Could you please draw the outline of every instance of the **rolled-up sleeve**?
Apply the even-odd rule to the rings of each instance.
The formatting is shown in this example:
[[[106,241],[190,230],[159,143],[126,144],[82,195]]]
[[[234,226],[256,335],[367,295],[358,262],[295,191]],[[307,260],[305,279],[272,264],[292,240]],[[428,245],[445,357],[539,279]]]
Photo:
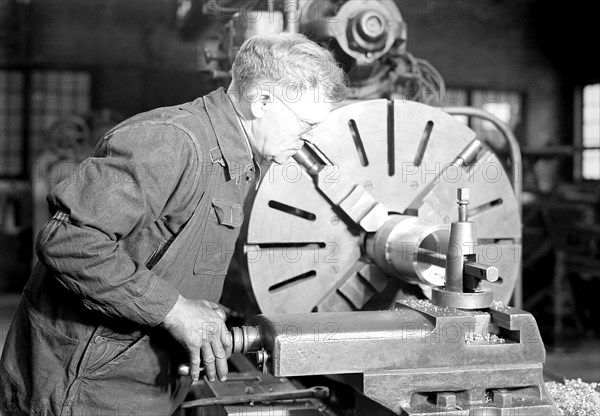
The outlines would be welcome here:
[[[63,286],[81,297],[86,307],[109,316],[152,326],[159,324],[174,305],[179,295],[174,287],[128,255],[120,241],[129,238],[136,238],[136,233],[157,220],[167,206],[184,203],[195,190],[197,169],[201,162],[190,138],[183,131],[172,125],[142,125],[124,130],[118,130],[105,138],[91,157],[85,160],[69,177],[52,190],[48,197],[51,210],[60,210],[69,214],[69,221],[50,221],[38,236],[37,253],[39,258],[53,273]]]

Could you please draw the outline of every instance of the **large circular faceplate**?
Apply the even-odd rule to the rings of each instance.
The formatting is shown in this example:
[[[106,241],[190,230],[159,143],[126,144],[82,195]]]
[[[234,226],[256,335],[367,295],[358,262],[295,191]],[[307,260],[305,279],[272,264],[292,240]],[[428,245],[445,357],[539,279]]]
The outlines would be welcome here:
[[[479,262],[498,266],[502,282],[485,284],[494,290],[494,299],[506,302],[510,299],[520,267],[519,245],[521,224],[518,205],[508,177],[497,157],[486,148],[479,152],[475,160],[464,168],[453,163],[476,136],[472,130],[441,110],[420,103],[378,99],[348,104],[333,111],[326,122],[310,133],[310,138],[328,158],[387,208],[391,215],[400,214],[415,215],[434,224],[448,224],[457,220],[456,191],[460,186],[470,188],[470,220],[475,222],[479,246]],[[310,176],[296,163],[291,161],[285,165],[272,165],[265,174],[255,197],[250,216],[245,250],[250,282],[261,311],[267,313],[350,310],[360,309],[375,294],[383,290],[389,278],[361,253],[362,236],[357,227],[346,220],[343,214],[337,211],[315,186]]]

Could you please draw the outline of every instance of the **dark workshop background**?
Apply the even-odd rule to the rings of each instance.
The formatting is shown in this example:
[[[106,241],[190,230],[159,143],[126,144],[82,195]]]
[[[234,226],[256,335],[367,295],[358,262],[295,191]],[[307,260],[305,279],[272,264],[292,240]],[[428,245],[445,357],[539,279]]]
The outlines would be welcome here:
[[[524,186],[523,307],[535,314],[548,346],[558,345],[567,348],[589,342],[598,350],[600,312],[596,304],[600,287],[599,244],[600,187],[598,180],[598,128],[600,70],[597,57],[597,13],[590,2],[553,2],[542,0],[396,1],[408,26],[408,51],[436,66],[460,104],[482,107],[481,94],[494,94],[511,104],[511,123],[523,151]],[[224,83],[220,78],[213,78],[210,71],[219,68],[219,62],[207,60],[205,49],[216,50],[222,35],[222,22],[205,20],[195,34],[181,33],[176,16],[183,2],[175,0],[148,1],[94,1],[0,0],[0,304],[3,334],[9,326],[12,301],[24,286],[31,268],[36,213],[44,217],[44,185],[57,179],[69,166],[65,164],[60,172],[45,169],[49,145],[48,128],[61,117],[74,116],[86,122],[92,142],[105,129],[130,115],[156,107],[189,101]],[[583,143],[583,90],[592,91],[586,111],[595,117],[596,144]],[[592,162],[582,163],[586,146]]]

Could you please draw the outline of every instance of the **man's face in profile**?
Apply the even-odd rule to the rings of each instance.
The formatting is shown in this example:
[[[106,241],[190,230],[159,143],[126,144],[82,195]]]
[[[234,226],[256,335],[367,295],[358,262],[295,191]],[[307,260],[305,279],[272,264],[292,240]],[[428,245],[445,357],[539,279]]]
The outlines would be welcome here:
[[[257,121],[257,129],[254,134],[253,147],[265,160],[283,164],[303,146],[301,136],[307,133],[326,119],[332,109],[332,105],[321,90],[311,89],[301,92],[276,87],[272,89],[264,116]]]

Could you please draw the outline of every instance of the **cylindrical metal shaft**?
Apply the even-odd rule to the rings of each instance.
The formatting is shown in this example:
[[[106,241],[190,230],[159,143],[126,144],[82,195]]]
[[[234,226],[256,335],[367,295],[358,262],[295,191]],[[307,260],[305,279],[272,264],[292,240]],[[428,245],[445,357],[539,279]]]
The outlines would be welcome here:
[[[232,327],[231,331],[232,337],[232,353],[246,353],[255,352],[261,349],[262,347],[260,328],[256,326],[251,326],[243,325],[239,327]]]
[[[458,222],[468,222],[468,215],[469,193],[469,188],[459,188],[457,193],[458,205]]]
[[[445,250],[448,239],[448,231],[446,225],[434,225],[417,217],[402,215],[393,215],[384,225],[381,229],[372,235],[368,235],[365,241],[365,250],[368,256],[383,270],[388,274],[412,283],[422,283],[434,286],[441,286],[445,283],[443,278],[445,263],[445,256],[436,259],[434,254]],[[427,253],[425,262],[421,257],[421,253]]]
[[[486,280],[490,282],[494,282],[498,280],[499,274],[497,267],[469,261],[465,261],[464,264],[463,271],[464,275],[473,277],[480,280]],[[445,254],[421,248],[418,252],[417,258],[419,262],[430,264],[440,267],[446,268],[446,256]]]
[[[303,147],[297,152],[293,155],[293,159],[301,166],[306,170],[309,175],[313,176],[318,174],[321,169],[328,163],[324,160],[316,149],[308,143],[305,143]]]
[[[231,328],[232,346],[231,353],[241,353],[245,354],[260,351],[263,347],[263,337],[261,333],[261,328],[257,326],[242,325],[242,326]],[[190,364],[181,364],[178,368],[179,375],[186,376],[190,374]],[[201,366],[200,371],[204,370]]]

